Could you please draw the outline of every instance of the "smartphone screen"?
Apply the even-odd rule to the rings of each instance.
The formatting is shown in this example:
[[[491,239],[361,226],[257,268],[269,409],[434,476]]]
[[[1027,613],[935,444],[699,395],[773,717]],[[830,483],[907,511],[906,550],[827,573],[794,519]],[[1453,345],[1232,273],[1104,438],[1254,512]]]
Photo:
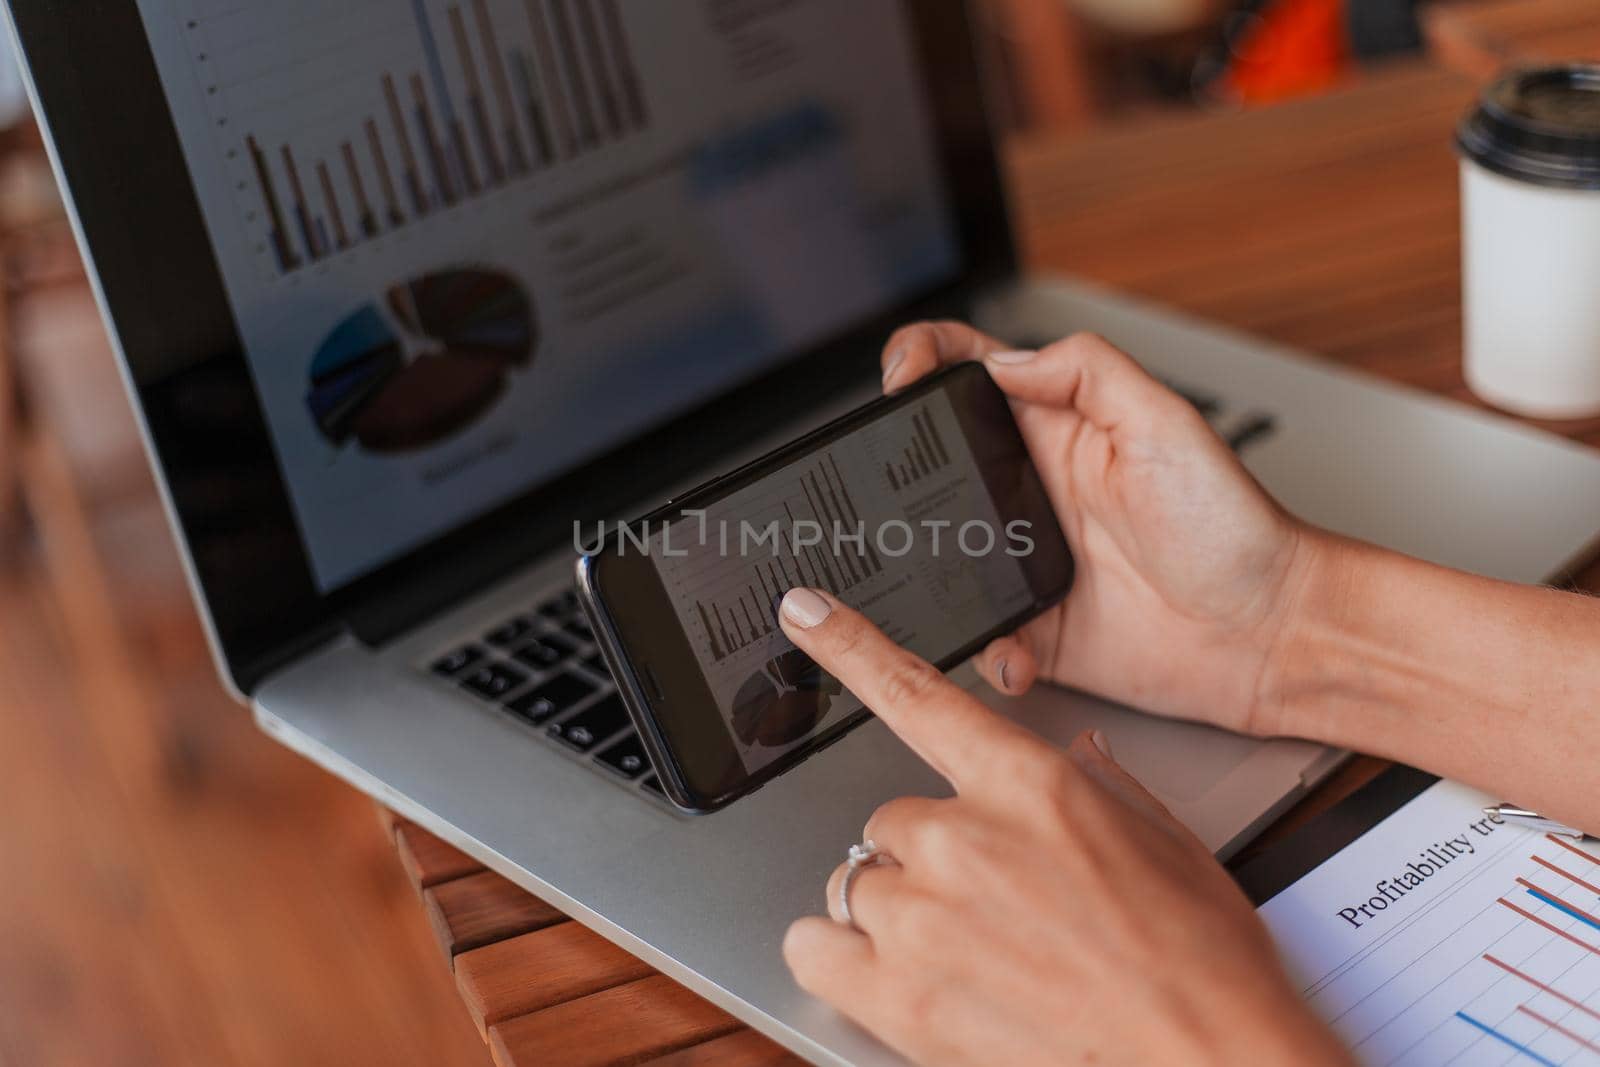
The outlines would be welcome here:
[[[714,808],[766,781],[865,717],[861,703],[785,638],[778,620],[779,601],[788,589],[802,585],[826,590],[872,619],[892,640],[946,669],[1063,597],[1072,580],[1072,558],[1004,396],[979,365],[963,365],[862,410],[633,524],[585,562],[587,597],[608,657],[672,799],[696,811]]]

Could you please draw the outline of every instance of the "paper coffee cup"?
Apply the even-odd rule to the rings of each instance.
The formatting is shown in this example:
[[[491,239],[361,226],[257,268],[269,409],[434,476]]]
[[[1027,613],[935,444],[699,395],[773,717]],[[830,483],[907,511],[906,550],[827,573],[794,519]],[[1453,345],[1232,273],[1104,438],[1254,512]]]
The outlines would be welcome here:
[[[1458,129],[1457,142],[1461,157],[1466,382],[1477,396],[1504,410],[1533,417],[1570,418],[1600,415],[1600,65],[1568,65],[1513,72],[1491,85]]]

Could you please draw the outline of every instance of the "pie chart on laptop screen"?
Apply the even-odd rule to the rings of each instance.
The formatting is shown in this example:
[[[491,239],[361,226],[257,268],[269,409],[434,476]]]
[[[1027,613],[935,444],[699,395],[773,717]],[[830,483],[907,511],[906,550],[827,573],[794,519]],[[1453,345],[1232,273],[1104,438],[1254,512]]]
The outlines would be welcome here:
[[[382,300],[355,309],[328,334],[312,360],[307,405],[321,435],[335,446],[353,446],[374,454],[399,454],[427,449],[468,428],[493,409],[508,389],[512,372],[530,365],[539,339],[530,297],[515,279],[504,273],[480,269],[456,269],[427,274],[392,286]]]

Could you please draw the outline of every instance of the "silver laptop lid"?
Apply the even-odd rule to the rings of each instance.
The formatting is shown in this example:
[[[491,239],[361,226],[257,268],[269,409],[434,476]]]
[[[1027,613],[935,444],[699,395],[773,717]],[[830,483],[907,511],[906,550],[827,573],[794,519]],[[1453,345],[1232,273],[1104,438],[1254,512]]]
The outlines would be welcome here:
[[[661,483],[837,385],[845,362],[868,370],[867,351],[893,322],[1007,273],[1012,259],[965,13],[958,0],[739,5],[657,0],[369,0],[354,4],[211,5],[197,0],[124,0],[87,9],[15,0],[9,8],[63,181],[228,673],[247,692],[263,671],[342,626],[370,634],[395,631],[564,537],[576,517],[612,517]]]

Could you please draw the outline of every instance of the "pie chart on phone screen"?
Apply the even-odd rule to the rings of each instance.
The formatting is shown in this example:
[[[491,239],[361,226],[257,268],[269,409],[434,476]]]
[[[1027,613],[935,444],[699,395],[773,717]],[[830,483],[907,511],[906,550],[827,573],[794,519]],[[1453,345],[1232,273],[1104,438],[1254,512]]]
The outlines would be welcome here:
[[[509,388],[512,374],[531,365],[539,339],[533,306],[524,288],[508,274],[486,269],[454,269],[428,274],[391,286],[381,299],[354,310],[327,335],[311,363],[307,407],[321,435],[332,444],[378,454],[398,454],[425,450],[470,427],[494,408]]]

